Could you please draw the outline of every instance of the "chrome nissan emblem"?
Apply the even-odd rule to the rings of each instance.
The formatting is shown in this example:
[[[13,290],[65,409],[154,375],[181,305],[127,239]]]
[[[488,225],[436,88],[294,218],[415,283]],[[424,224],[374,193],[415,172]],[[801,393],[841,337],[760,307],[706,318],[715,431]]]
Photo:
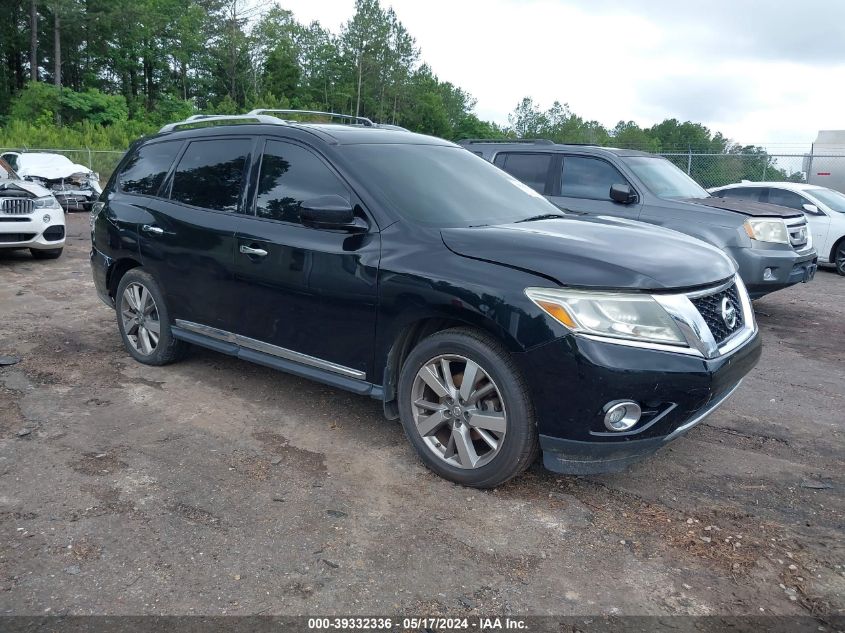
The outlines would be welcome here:
[[[736,309],[732,301],[727,297],[723,297],[721,305],[721,315],[724,322],[729,329],[733,329],[736,325],[737,321],[737,316]]]

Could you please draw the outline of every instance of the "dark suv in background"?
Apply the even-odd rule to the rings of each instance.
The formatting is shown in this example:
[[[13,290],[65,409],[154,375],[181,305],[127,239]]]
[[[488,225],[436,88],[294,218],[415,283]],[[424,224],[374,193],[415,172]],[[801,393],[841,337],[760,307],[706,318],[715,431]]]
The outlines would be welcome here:
[[[92,214],[92,267],[97,292],[117,313],[117,325],[128,353],[143,364],[160,365],[179,359],[189,342],[382,400],[387,418],[400,418],[411,444],[428,467],[452,481],[479,487],[496,486],[527,468],[542,449],[545,466],[560,472],[585,473],[618,469],[666,444],[705,418],[732,394],[760,356],[760,342],[751,303],[732,262],[721,251],[692,238],[639,223],[565,215],[530,188],[453,143],[353,119],[354,125],[305,124],[257,112],[238,117],[200,118],[166,126],[160,134],[133,145],[116,170]]]
[[[775,205],[713,197],[686,174],[665,158],[643,152],[590,146],[556,144],[546,140],[511,141],[465,140],[462,145],[515,177],[563,209],[642,221],[685,233],[719,247],[733,259],[753,299],[797,283],[812,280],[817,267],[817,258],[805,217],[801,212]]]

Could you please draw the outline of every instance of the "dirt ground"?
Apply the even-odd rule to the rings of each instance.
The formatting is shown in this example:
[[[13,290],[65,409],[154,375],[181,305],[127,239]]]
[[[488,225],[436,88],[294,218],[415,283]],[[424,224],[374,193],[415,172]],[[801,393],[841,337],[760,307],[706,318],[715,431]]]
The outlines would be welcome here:
[[[20,364],[0,368],[0,614],[553,614],[813,614],[825,617],[845,610],[845,542],[843,538],[845,415],[845,279],[823,269],[814,280],[756,302],[765,347],[762,361],[727,405],[684,438],[621,475],[576,478],[553,475],[537,467],[496,491],[480,492],[453,485],[429,473],[414,456],[398,424],[383,420],[380,403],[197,348],[180,364],[155,369],[134,362],[122,348],[113,313],[96,298],[89,268],[87,215],[72,214],[65,254],[57,261],[33,261],[26,251],[0,255],[0,354],[21,356]]]

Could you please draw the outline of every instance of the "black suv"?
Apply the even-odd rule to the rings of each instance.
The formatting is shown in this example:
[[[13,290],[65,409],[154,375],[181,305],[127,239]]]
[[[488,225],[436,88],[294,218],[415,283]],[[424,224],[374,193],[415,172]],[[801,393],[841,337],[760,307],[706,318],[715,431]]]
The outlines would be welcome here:
[[[753,299],[798,283],[810,281],[815,275],[818,259],[803,212],[779,206],[743,200],[731,200],[712,196],[685,173],[665,158],[639,151],[577,145],[563,145],[540,139],[506,142],[469,139],[460,143],[474,153],[490,161],[545,196],[561,208],[591,214],[607,215],[646,222],[688,234],[720,248],[732,258]]]
[[[191,343],[382,400],[387,418],[400,418],[410,441],[427,466],[450,480],[477,487],[494,487],[526,469],[542,449],[546,467],[562,473],[614,471],[655,450],[701,421],[729,396],[760,357],[760,341],[750,300],[731,260],[716,248],[674,232],[626,221],[566,216],[533,190],[454,143],[360,121],[355,125],[296,123],[256,112],[245,116],[183,121],[133,146],[114,173],[92,215],[92,267],[98,295],[117,312],[117,324],[128,353],[143,364],[160,365],[176,360]]]

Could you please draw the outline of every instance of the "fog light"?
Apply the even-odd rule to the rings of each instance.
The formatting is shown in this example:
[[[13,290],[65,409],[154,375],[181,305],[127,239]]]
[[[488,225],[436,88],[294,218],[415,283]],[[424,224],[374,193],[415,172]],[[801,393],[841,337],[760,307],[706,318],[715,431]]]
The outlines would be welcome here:
[[[770,281],[775,280],[775,277],[772,268],[768,267],[764,269],[763,275],[763,279],[766,281]]]
[[[51,221],[51,217],[49,214],[45,214],[42,219],[44,223],[48,223]]]
[[[605,405],[604,410],[605,414],[604,423],[607,429],[614,432],[626,431],[631,428],[640,420],[641,414],[641,408],[636,402],[630,401],[615,401]]]

